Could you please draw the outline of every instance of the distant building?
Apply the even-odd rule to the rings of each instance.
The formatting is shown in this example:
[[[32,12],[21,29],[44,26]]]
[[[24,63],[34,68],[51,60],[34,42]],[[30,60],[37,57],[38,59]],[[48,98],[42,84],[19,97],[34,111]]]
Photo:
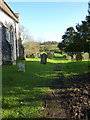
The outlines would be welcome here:
[[[18,35],[18,28],[19,18],[19,14],[14,13],[11,9],[7,4],[5,1],[1,0],[0,1],[0,64],[15,64],[17,59],[18,58],[20,53],[19,54],[19,50]]]

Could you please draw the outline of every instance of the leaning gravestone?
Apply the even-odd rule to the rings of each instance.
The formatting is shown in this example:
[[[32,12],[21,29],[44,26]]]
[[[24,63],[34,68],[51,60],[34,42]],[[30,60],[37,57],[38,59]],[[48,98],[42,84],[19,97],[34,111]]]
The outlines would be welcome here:
[[[24,61],[20,61],[19,63],[18,61],[18,71],[21,72],[25,72],[25,68]]]
[[[41,64],[46,64],[47,62],[47,54],[43,53],[41,56]]]

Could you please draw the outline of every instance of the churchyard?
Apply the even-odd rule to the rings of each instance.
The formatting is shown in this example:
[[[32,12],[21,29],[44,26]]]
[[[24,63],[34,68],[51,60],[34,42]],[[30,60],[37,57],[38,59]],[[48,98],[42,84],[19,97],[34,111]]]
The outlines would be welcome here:
[[[64,78],[63,83],[65,86],[66,88],[67,84],[67,79],[76,75],[88,73],[88,66],[90,62],[90,61],[86,60],[76,62],[74,59],[73,61],[65,59],[65,56],[59,54],[55,54],[55,57],[52,59],[47,59],[47,64],[41,64],[40,62],[40,58],[34,59],[36,58],[27,58],[25,62],[25,72],[18,72],[18,64],[11,66],[6,65],[2,67],[2,115],[3,119],[12,118],[41,118],[44,116],[45,116],[43,111],[44,111],[43,100],[46,94],[47,93],[52,91],[52,85],[57,78],[58,78],[58,74],[63,74]],[[60,68],[57,69],[59,70],[55,70],[55,66],[56,64],[60,64]]]

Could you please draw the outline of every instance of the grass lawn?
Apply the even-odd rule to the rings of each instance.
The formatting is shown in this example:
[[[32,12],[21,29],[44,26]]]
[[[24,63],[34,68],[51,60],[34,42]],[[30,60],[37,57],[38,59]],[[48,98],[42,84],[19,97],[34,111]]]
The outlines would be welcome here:
[[[25,73],[21,72],[17,72],[17,65],[13,66],[3,66],[3,87],[3,92],[2,90],[3,96],[2,102],[3,112],[3,118],[29,118],[36,117],[34,118],[41,117],[40,109],[41,110],[43,109],[42,104],[42,99],[46,92],[51,90],[49,88],[51,84],[54,79],[53,72],[54,74],[53,68],[54,70],[54,64],[48,63],[46,65],[42,64],[40,64],[39,59],[27,59],[27,61],[25,63],[25,69],[26,69]]]
[[[88,72],[87,65],[88,67],[88,61],[86,60],[87,61],[78,62],[65,60],[65,57],[56,54],[56,59],[48,59],[48,63],[46,64],[40,64],[40,59],[33,59],[28,58],[25,63],[25,72],[17,72],[18,68],[17,69],[17,65],[11,66],[3,66],[2,71],[2,79],[3,77],[2,84],[2,92],[3,96],[2,101],[2,108],[3,106],[2,112],[3,110],[2,117],[5,118],[38,118],[43,116],[42,112],[39,112],[44,109],[43,108],[42,104],[43,98],[47,92],[51,90],[50,87],[52,84],[52,83],[56,78],[57,71],[54,71],[54,66],[56,63],[60,63],[61,65],[60,69],[62,73],[66,76],[68,76],[76,74],[82,74]]]

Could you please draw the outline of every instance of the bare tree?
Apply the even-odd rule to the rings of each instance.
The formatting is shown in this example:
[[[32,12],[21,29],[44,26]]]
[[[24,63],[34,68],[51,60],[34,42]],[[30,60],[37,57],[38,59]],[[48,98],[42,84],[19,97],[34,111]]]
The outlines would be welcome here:
[[[31,57],[35,58],[39,57],[40,51],[40,43],[38,42],[30,41],[32,42],[28,41],[26,42],[23,43],[23,44],[25,48],[25,52],[27,57]]]
[[[19,34],[21,34],[22,43],[23,42],[28,41],[32,41],[32,37],[30,35],[29,31],[25,26],[21,25],[19,25]]]

